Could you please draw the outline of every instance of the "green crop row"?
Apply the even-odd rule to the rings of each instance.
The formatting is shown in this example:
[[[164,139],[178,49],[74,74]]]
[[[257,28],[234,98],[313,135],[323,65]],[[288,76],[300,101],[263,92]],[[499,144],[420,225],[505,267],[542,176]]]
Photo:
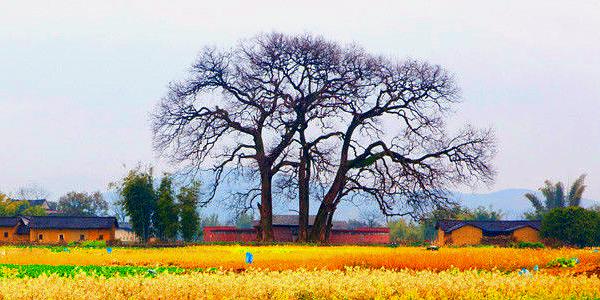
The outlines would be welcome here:
[[[152,268],[137,266],[84,266],[62,265],[55,266],[51,265],[27,265],[5,264],[0,264],[0,278],[4,278],[8,277],[15,278],[22,278],[26,277],[35,278],[44,275],[57,275],[61,277],[73,277],[79,274],[83,274],[90,276],[107,277],[107,278],[119,276],[119,277],[136,276],[145,276],[152,277],[161,273],[182,274],[201,270],[192,270],[175,267],[160,267]]]

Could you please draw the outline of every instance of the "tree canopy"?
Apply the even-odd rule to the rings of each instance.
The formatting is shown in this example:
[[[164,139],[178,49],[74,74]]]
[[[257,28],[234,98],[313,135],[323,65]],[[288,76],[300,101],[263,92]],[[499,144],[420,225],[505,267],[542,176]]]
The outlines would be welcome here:
[[[525,194],[525,198],[530,201],[534,209],[533,213],[526,213],[525,217],[529,219],[541,219],[544,214],[555,208],[570,207],[576,207],[580,206],[582,197],[586,189],[585,180],[586,175],[584,174],[575,180],[569,189],[568,194],[565,189],[565,185],[561,182],[554,183],[549,180],[545,181],[544,186],[539,189],[543,196],[543,202],[536,194],[530,193]]]
[[[89,194],[85,192],[78,192],[72,191],[61,197],[58,202],[57,209],[60,214],[70,216],[105,216],[108,212],[108,203],[99,191]]]
[[[184,241],[196,241],[200,235],[200,218],[197,210],[200,194],[200,182],[195,182],[189,186],[181,188],[177,196],[177,198],[180,204],[181,231]]]
[[[4,194],[0,194],[0,216],[17,216],[21,215],[28,216],[43,216],[48,215],[46,211],[43,207],[39,206],[30,206],[29,202],[24,200],[12,200]]]
[[[152,169],[145,170],[139,167],[130,171],[123,179],[117,188],[122,197],[122,204],[129,218],[133,230],[143,241],[147,241],[152,236],[152,221],[157,205],[156,194],[154,190]]]
[[[157,198],[157,204],[156,211],[154,214],[154,227],[157,237],[162,240],[176,240],[179,227],[179,208],[175,199],[175,193],[173,189],[173,180],[169,174],[165,174],[161,180],[160,184],[156,192]]]

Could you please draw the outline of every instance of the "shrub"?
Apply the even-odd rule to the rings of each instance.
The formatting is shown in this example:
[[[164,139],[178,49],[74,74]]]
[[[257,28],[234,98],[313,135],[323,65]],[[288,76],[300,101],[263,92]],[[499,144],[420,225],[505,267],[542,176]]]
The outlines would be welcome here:
[[[583,247],[584,246],[592,246],[600,241],[600,213],[579,207],[568,207],[564,208],[556,208],[547,213],[542,220],[541,234],[544,238],[557,239],[568,245]]]
[[[579,262],[580,261],[576,258],[558,258],[551,261],[546,265],[549,267],[567,267],[571,268],[576,266]]]
[[[106,241],[95,241],[91,240],[89,241],[82,241],[79,245],[79,247],[88,248],[105,248],[106,246]]]
[[[519,241],[521,242],[511,244],[511,247],[516,248],[529,248],[538,249],[545,248],[545,246],[543,243],[539,242],[529,242]]]

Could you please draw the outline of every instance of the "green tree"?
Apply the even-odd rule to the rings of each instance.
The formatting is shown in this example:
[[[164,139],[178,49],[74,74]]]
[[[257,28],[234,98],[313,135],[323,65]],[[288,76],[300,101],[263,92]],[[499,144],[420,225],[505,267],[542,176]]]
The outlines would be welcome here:
[[[554,183],[546,179],[544,186],[539,189],[543,196],[543,201],[535,193],[527,193],[524,195],[526,199],[530,201],[535,211],[525,214],[526,219],[541,219],[544,215],[554,208],[571,207],[578,207],[581,203],[582,196],[586,188],[585,181],[586,175],[582,174],[571,186],[568,193],[566,193],[564,184],[561,182]]]
[[[5,194],[0,194],[0,216],[16,216],[20,215],[33,216],[43,216],[48,215],[46,211],[43,207],[39,206],[30,206],[29,202],[24,200],[17,200],[17,201],[9,199]]]
[[[220,220],[219,219],[219,215],[214,213],[207,216],[200,217],[201,228],[202,227],[213,226],[220,226],[221,224]]]
[[[123,207],[130,221],[133,230],[144,242],[148,240],[152,232],[152,224],[153,214],[155,213],[157,204],[155,192],[153,186],[153,181],[152,168],[148,168],[148,170],[144,170],[140,167],[130,171],[126,177],[122,179],[122,183],[116,187],[121,194],[123,203]]]
[[[62,215],[77,216],[99,216],[106,215],[108,211],[108,203],[99,191],[90,194],[83,192],[77,192],[73,191],[66,194],[59,199],[57,209]]]
[[[399,219],[388,223],[388,227],[390,228],[390,238],[392,242],[396,243],[409,242],[422,241],[425,239],[424,232],[424,228],[423,224],[419,224],[409,223],[403,219]]]
[[[181,231],[183,239],[188,242],[197,240],[199,236],[200,220],[197,210],[199,196],[200,184],[199,182],[195,182],[190,186],[181,188],[177,196],[180,205]]]
[[[175,240],[179,229],[179,209],[176,203],[172,186],[173,184],[171,176],[167,174],[165,174],[162,179],[159,187],[156,193],[158,198],[157,205],[157,209],[154,215],[154,226],[157,237],[163,240]]]
[[[252,214],[247,212],[239,214],[235,217],[234,223],[237,228],[252,228],[254,218]]]
[[[39,206],[31,206],[27,203],[24,204],[26,205],[20,206],[21,210],[15,215],[32,216],[46,216],[47,214],[46,210],[43,207]]]
[[[487,208],[483,206],[480,206],[472,210],[467,210],[466,214],[462,216],[463,220],[486,221],[495,221],[503,219],[504,214],[501,210],[494,210],[491,206]]]
[[[546,238],[552,238],[557,239],[569,245],[578,246],[597,246],[600,241],[600,213],[595,211],[589,210],[580,207],[570,206],[572,207],[555,208],[546,213],[542,220],[541,231],[541,235]]]

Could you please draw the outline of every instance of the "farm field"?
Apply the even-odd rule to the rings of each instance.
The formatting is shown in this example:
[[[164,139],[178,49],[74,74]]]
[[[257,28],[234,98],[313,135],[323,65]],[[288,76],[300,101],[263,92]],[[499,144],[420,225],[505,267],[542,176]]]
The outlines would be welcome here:
[[[109,253],[104,249],[89,249],[73,247],[0,247],[0,263],[7,264],[72,265],[131,266],[174,266],[187,269],[198,268],[220,268],[226,270],[239,270],[248,268],[276,270],[315,269],[342,270],[347,267],[380,268],[395,270],[401,269],[422,270],[443,270],[453,268],[464,270],[472,269],[489,270],[512,270],[544,265],[554,259],[562,257],[568,258],[575,257],[580,261],[579,266],[600,266],[600,254],[590,249],[527,249],[472,247],[460,248],[443,247],[438,251],[428,251],[420,247],[397,247],[336,246],[326,247],[282,245],[283,246],[242,246],[238,245],[216,246],[210,245],[173,248],[115,248]],[[253,265],[246,264],[244,259],[247,252],[253,253]]]
[[[571,298],[594,299],[600,297],[600,254],[594,249],[524,249],[502,248],[442,248],[438,251],[428,251],[423,248],[403,247],[398,248],[345,246],[326,247],[300,246],[263,246],[257,247],[232,245],[228,246],[199,246],[176,248],[133,248],[91,249],[72,247],[0,247],[0,299],[42,299],[46,298],[85,299],[213,299],[226,298],[277,299],[319,299],[328,298],[361,299],[395,298],[399,299],[432,298],[496,299],[517,298],[553,299]],[[246,264],[245,258],[247,251],[253,254],[253,264]]]

